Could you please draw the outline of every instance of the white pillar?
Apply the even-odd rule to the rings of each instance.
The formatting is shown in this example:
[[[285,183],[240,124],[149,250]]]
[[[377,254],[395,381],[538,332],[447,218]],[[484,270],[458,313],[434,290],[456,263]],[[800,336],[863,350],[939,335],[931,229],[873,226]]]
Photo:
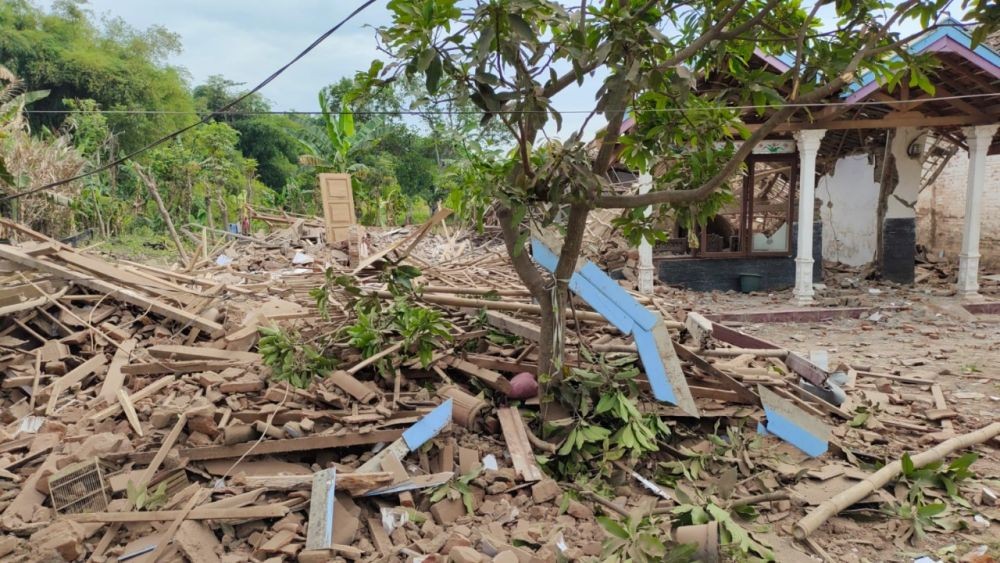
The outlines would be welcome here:
[[[652,244],[644,237],[640,240],[639,249],[638,282],[638,292],[645,295],[652,295],[654,283],[654,270],[652,258]],[[643,194],[648,193],[651,189],[653,181],[651,175],[647,173],[640,176],[638,187],[639,194]],[[644,212],[647,217],[651,214],[653,208],[647,207]]]
[[[957,283],[958,296],[968,299],[979,298],[978,272],[980,257],[979,249],[980,239],[980,218],[985,179],[985,168],[987,152],[998,126],[994,124],[963,128],[968,147],[969,165],[967,176],[967,187],[965,217]]]
[[[825,130],[802,130],[797,133],[797,141],[800,161],[799,176],[797,243],[795,263],[795,287],[793,291],[793,302],[799,305],[805,305],[812,302],[814,293],[813,284],[813,227],[814,219],[816,158],[820,143],[826,132]]]

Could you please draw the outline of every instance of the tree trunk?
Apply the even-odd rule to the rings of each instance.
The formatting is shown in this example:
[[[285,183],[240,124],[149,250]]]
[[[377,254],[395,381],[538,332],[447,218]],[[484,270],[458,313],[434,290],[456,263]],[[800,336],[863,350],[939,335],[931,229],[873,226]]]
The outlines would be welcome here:
[[[571,205],[567,228],[555,273],[551,279],[543,275],[531,259],[526,248],[516,248],[521,226],[512,223],[513,215],[509,209],[501,209],[498,213],[508,251],[519,277],[540,305],[540,337],[538,345],[538,375],[541,392],[541,412],[543,420],[549,420],[548,404],[554,399],[553,394],[563,378],[565,357],[564,350],[566,323],[565,313],[569,299],[569,280],[575,271],[575,267],[581,251],[589,208],[583,203]]]
[[[162,218],[166,224],[169,232],[176,246],[180,257],[183,263],[187,263],[188,258],[168,211],[164,204],[154,180],[151,175],[144,174],[137,164],[135,170],[137,175],[143,183],[145,183],[155,203]]]

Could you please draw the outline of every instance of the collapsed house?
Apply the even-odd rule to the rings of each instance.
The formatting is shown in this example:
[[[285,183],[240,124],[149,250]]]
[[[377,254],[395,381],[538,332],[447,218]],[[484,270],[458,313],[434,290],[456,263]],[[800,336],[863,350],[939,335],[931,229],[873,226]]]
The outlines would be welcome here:
[[[632,428],[655,434],[608,441],[583,427],[564,396],[546,404],[561,431],[541,439],[532,428],[545,391],[537,376],[538,309],[521,285],[498,238],[438,227],[447,210],[423,226],[363,234],[347,225],[344,242],[325,245],[323,221],[255,210],[254,218],[276,226],[270,234],[228,236],[169,269],[79,251],[15,223],[1,221],[14,245],[0,245],[3,261],[0,399],[0,557],[6,560],[228,561],[598,561],[640,545],[617,541],[614,521],[642,517],[645,533],[694,546],[688,556],[711,562],[724,554],[785,560],[846,555],[860,545],[836,543],[844,518],[824,537],[825,522],[845,508],[866,513],[898,501],[882,487],[898,478],[900,454],[924,450],[913,460],[919,467],[1000,435],[1000,424],[969,406],[984,394],[955,391],[900,364],[890,373],[863,362],[833,366],[824,353],[782,346],[730,326],[762,317],[687,311],[680,296],[663,288],[647,297],[618,286],[592,264],[580,268],[565,360],[575,373],[609,382],[622,373],[635,388]],[[441,316],[444,332],[427,358],[416,357],[400,333],[373,347],[343,338],[345,329],[358,326],[358,296],[372,306],[419,308]],[[964,476],[954,491],[972,502],[964,514],[997,519],[995,485]],[[420,267],[416,293],[392,284],[392,272],[405,263]],[[901,310],[881,305],[856,322],[873,325]],[[613,492],[580,477],[590,473],[610,476]],[[857,308],[819,310],[828,318],[860,316]],[[658,539],[643,546],[653,558],[668,554]],[[534,241],[540,268],[549,262],[542,241]],[[628,456],[619,461],[599,452],[612,446]],[[306,351],[328,336],[320,359]],[[604,396],[583,394],[578,397],[592,408]],[[690,515],[708,510],[709,523]],[[316,376],[290,384],[309,369]],[[890,533],[903,542],[915,532]],[[887,468],[870,474],[867,463]]]

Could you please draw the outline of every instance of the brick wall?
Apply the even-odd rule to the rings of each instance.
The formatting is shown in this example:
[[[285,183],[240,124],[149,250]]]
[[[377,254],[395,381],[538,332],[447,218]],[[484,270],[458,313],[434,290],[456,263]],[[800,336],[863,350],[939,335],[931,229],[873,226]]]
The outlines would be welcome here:
[[[917,242],[951,257],[957,256],[961,250],[962,230],[965,214],[965,205],[967,185],[968,153],[961,149],[952,158],[932,185],[925,188],[919,197],[917,205]],[[983,264],[994,266],[1000,265],[1000,154],[987,157],[986,176],[981,213],[981,234],[980,251]]]

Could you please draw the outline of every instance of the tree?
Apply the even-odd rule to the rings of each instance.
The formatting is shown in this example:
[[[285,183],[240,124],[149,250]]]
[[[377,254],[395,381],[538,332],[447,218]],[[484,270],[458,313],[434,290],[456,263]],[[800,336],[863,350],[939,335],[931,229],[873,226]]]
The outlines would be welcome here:
[[[807,105],[840,93],[854,78],[868,71],[885,80],[897,80],[907,72],[919,86],[923,61],[908,58],[902,46],[917,35],[902,36],[900,25],[911,20],[927,30],[940,25],[951,0],[904,0],[897,5],[883,0],[819,1],[810,8],[794,0],[605,0],[570,8],[550,0],[393,0],[389,4],[393,22],[377,31],[388,60],[374,62],[368,74],[373,89],[400,78],[420,77],[431,95],[446,89],[478,106],[483,123],[500,122],[515,140],[515,151],[483,168],[485,200],[496,201],[505,244],[517,273],[542,309],[538,372],[559,381],[562,361],[552,335],[562,333],[569,280],[579,256],[588,213],[595,208],[624,209],[620,223],[634,236],[656,236],[641,208],[655,206],[654,217],[685,209],[687,221],[698,216],[699,206],[712,204],[758,142]],[[569,133],[562,142],[547,138],[546,128],[561,127],[561,115],[551,100],[557,95],[593,76],[599,68],[605,76],[587,121],[601,114],[608,124],[591,144],[583,136],[584,127]],[[524,249],[532,227],[559,227],[564,237],[554,276],[538,270]],[[638,170],[657,170],[656,186],[646,195],[618,193],[605,174],[616,157]],[[983,24],[974,32],[979,40],[998,26],[998,7],[987,0],[962,0],[968,19]],[[755,48],[795,59],[789,71],[779,74],[762,73],[749,64]],[[765,120],[751,132],[732,105],[754,103]],[[826,5],[836,16],[825,26],[817,14]],[[636,125],[626,130],[622,125],[630,113]]]
[[[63,122],[64,100],[93,99],[102,110],[161,110],[154,114],[117,113],[108,116],[109,127],[120,135],[120,144],[126,151],[138,148],[164,133],[190,123],[194,116],[194,107],[182,70],[166,64],[167,56],[180,50],[179,37],[159,26],[140,31],[115,18],[98,22],[74,0],[55,1],[47,13],[25,0],[10,0],[0,3],[0,52],[6,65],[24,80],[29,89],[48,89],[52,93],[34,108],[57,112],[31,115],[31,126],[37,130],[43,125],[55,129]]]
[[[258,162],[258,174],[262,183],[276,191],[282,190],[292,179],[297,170],[296,160],[299,146],[295,134],[302,126],[287,116],[266,114],[271,110],[270,104],[258,92],[245,99],[222,115],[216,116],[214,120],[224,122],[239,132],[239,148],[243,155]],[[193,93],[198,112],[203,115],[217,111],[244,93],[239,89],[243,84],[228,80],[220,75],[212,75],[204,83],[194,88]]]

